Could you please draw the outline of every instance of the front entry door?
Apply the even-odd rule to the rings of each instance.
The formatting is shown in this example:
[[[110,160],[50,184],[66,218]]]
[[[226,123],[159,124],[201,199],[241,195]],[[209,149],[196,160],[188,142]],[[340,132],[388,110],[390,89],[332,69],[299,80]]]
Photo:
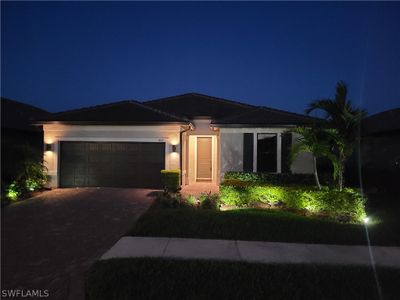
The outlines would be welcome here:
[[[212,178],[212,138],[210,137],[198,137],[197,140],[197,180],[211,180]]]

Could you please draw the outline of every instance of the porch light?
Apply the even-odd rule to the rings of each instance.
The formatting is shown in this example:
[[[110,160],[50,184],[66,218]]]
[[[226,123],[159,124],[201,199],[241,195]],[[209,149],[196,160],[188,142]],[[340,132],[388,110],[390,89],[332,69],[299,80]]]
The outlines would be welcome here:
[[[45,145],[45,149],[46,153],[48,151],[53,151],[53,144],[49,143],[46,143]]]
[[[176,145],[172,145],[172,151],[173,153],[177,152],[177,146]]]

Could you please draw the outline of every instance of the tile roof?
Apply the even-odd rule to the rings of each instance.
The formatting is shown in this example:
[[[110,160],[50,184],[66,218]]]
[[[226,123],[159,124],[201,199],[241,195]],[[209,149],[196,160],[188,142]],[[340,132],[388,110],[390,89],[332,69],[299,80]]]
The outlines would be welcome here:
[[[196,93],[185,94],[147,101],[143,103],[157,109],[171,113],[189,118],[204,117],[218,118],[228,116],[242,112],[244,110],[250,109],[256,107],[252,105],[230,100],[205,95]]]
[[[318,119],[299,114],[284,111],[265,107],[260,107],[235,101],[194,93],[189,93],[181,95],[141,102],[130,100],[122,101],[101,105],[56,113],[47,118],[42,122],[55,122],[75,124],[139,124],[150,124],[181,123],[188,124],[191,119],[203,117],[212,118],[212,124],[223,126],[234,125],[266,126],[269,125],[296,125],[309,124]]]
[[[4,128],[21,130],[34,131],[40,131],[40,128],[32,125],[33,122],[40,119],[46,118],[51,114],[44,110],[34,106],[13,100],[7,98],[1,97],[1,127]]]
[[[396,132],[400,132],[400,108],[396,108],[389,110],[378,113],[365,118],[362,122],[362,135],[371,135],[383,133]]]
[[[320,119],[299,114],[271,108],[265,107],[257,107],[245,111],[239,114],[232,115],[224,118],[214,119],[211,124],[220,125],[251,125],[255,126],[270,125],[301,125],[312,124],[313,122],[320,121]]]
[[[148,106],[137,101],[128,100],[101,105],[66,111],[52,114],[52,116],[42,121],[47,122],[62,122],[73,123],[96,124],[143,124],[184,123],[186,124],[190,122],[186,119]]]

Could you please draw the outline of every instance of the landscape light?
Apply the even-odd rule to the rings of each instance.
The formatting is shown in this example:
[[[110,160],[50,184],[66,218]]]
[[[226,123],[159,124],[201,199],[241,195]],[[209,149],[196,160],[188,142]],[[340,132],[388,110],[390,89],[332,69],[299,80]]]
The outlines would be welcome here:
[[[363,220],[363,221],[366,225],[370,220],[369,217],[364,217]]]

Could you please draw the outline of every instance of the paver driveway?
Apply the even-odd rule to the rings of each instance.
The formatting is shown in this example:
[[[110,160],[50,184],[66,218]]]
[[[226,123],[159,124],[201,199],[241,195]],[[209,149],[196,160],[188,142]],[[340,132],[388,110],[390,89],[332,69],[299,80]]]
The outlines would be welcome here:
[[[90,265],[114,244],[152,203],[151,190],[141,189],[91,188],[80,188],[78,189],[58,189],[46,192],[38,196],[2,209],[1,249],[2,269],[2,289],[49,289],[50,299],[70,299],[79,300],[84,298],[84,273]]]

